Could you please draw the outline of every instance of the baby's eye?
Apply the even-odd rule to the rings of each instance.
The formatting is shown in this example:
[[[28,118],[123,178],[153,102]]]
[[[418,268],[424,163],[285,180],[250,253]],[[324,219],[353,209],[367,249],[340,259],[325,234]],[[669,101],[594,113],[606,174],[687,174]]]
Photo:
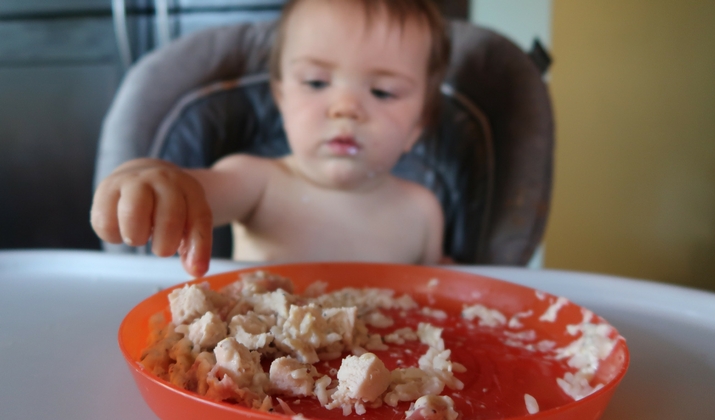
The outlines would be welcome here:
[[[303,84],[304,84],[312,88],[312,89],[319,90],[325,88],[329,84],[325,81],[321,80],[308,80],[303,82]]]
[[[386,99],[393,98],[396,96],[395,95],[387,91],[380,89],[371,89],[371,92],[373,96],[379,99]]]

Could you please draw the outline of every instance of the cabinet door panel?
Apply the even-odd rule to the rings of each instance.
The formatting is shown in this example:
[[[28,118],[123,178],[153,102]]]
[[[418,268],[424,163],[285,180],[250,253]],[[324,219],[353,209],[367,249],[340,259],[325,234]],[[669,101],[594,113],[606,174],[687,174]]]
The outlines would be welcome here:
[[[280,13],[278,10],[263,10],[261,11],[228,11],[217,13],[213,12],[190,13],[180,14],[175,16],[178,26],[179,35],[183,36],[189,33],[206,28],[243,22],[272,20],[278,18]]]
[[[116,56],[116,45],[112,23],[110,18],[70,18],[51,20],[20,20],[0,21],[0,66],[15,65],[29,65],[52,64],[86,62],[108,62],[114,60]]]
[[[0,68],[0,248],[50,247],[55,248],[98,248],[99,242],[89,226],[89,214],[92,192],[92,180],[97,139],[101,121],[114,92],[119,77],[114,65],[68,65],[63,66]]]
[[[67,13],[68,11],[77,12],[100,11],[110,10],[111,4],[110,0],[2,0],[0,3],[0,17],[4,15],[15,16],[19,14],[23,15],[34,14],[44,14]]]
[[[175,3],[179,8],[230,8],[249,7],[253,8],[262,7],[280,6],[286,2],[286,0],[176,0]]]
[[[0,248],[99,248],[99,243],[89,224],[93,172],[101,121],[111,101],[122,74],[119,64],[111,17],[97,17],[0,19]],[[26,7],[37,6],[40,2],[28,1]],[[1,0],[2,7],[8,7],[7,0]],[[77,1],[86,5],[95,3]]]

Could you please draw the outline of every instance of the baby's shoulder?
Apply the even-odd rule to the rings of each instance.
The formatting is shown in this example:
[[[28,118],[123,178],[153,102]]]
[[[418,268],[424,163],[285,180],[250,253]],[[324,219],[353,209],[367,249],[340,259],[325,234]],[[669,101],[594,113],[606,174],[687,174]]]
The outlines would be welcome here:
[[[435,194],[423,185],[410,181],[395,177],[391,188],[395,189],[386,196],[397,204],[401,211],[407,208],[413,211],[417,211],[425,217],[432,219],[433,218],[441,219],[443,217],[441,204]]]
[[[241,153],[235,153],[222,158],[214,164],[213,168],[217,170],[222,170],[240,172],[249,172],[254,173],[259,172],[266,173],[279,170],[280,164],[279,159],[252,155]]]
[[[393,177],[392,188],[395,188],[399,193],[400,199],[405,199],[425,201],[432,203],[438,203],[438,199],[432,191],[426,187],[418,183],[400,178],[396,177]]]

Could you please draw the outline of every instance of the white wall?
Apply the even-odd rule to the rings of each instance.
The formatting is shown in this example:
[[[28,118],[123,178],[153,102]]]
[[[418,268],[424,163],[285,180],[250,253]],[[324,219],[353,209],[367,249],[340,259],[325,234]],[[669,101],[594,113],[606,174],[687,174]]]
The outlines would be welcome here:
[[[530,50],[535,37],[539,38],[542,44],[547,47],[551,47],[552,0],[471,0],[470,7],[470,21],[495,30],[508,37],[525,50]]]

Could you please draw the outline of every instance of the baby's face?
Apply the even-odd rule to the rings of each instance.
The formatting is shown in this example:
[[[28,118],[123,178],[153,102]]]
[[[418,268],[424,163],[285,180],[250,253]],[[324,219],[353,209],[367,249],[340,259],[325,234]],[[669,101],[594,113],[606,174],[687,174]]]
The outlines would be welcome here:
[[[292,160],[301,174],[318,184],[333,188],[359,188],[370,185],[388,174],[402,153],[409,150],[420,135],[427,80],[427,66],[431,40],[426,26],[414,19],[408,19],[403,27],[389,18],[386,11],[373,14],[370,24],[360,3],[344,1],[310,0],[299,5],[289,19],[281,59],[282,80],[274,84],[274,92],[284,120],[284,124],[293,153]]]

